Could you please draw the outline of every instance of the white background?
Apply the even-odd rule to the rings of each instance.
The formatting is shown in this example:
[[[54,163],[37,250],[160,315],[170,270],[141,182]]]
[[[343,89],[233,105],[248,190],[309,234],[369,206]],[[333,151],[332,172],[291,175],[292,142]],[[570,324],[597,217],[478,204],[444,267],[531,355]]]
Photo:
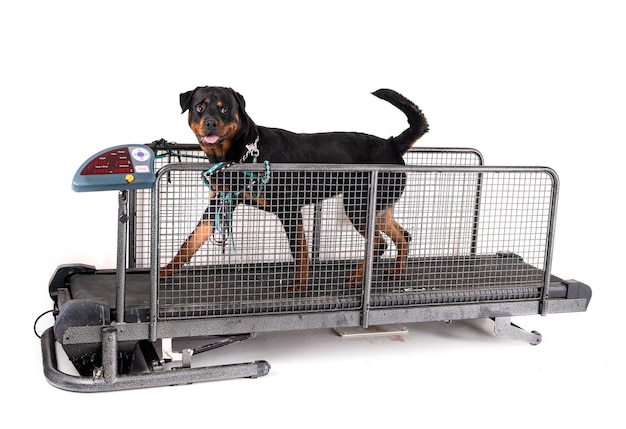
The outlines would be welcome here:
[[[624,11],[619,1],[439,1],[277,2],[273,1],[77,2],[61,1],[3,2],[0,7],[1,87],[0,139],[3,154],[2,241],[3,304],[0,313],[3,344],[0,365],[4,422],[52,427],[158,426],[277,427],[561,427],[590,425],[606,428],[622,424],[624,372],[623,329],[624,286],[623,157],[626,84]],[[561,186],[553,274],[582,281],[593,287],[594,295],[587,313],[523,317],[515,322],[544,334],[539,347],[492,336],[484,321],[414,325],[403,339],[345,340],[325,331],[266,334],[203,358],[203,364],[268,359],[273,370],[264,378],[99,394],[75,394],[49,386],[42,372],[40,346],[32,327],[35,317],[52,306],[47,291],[48,280],[58,265],[79,262],[109,269],[115,265],[116,192],[74,194],[69,186],[74,172],[87,157],[111,145],[149,142],[161,137],[180,142],[194,141],[178,105],[178,94],[201,85],[230,85],[245,96],[249,113],[258,124],[304,132],[339,130],[368,132],[386,137],[405,129],[404,115],[369,94],[380,87],[394,88],[421,106],[432,128],[419,144],[427,146],[468,146],[478,148],[490,165],[547,165],[559,172]],[[52,323],[44,317],[38,327],[40,331]]]

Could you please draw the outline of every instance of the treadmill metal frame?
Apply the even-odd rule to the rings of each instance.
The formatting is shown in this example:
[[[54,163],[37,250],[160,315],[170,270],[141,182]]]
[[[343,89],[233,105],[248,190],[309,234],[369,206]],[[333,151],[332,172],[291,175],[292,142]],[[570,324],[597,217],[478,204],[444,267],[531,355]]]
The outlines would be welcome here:
[[[363,327],[405,323],[489,318],[494,320],[494,334],[526,341],[534,346],[542,341],[540,333],[526,331],[511,322],[511,317],[586,311],[591,297],[591,289],[585,284],[575,281],[565,281],[551,275],[551,266],[559,182],[556,173],[549,168],[531,167],[484,167],[480,153],[472,149],[450,149],[426,148],[419,152],[470,153],[477,157],[477,165],[451,166],[447,165],[413,166],[349,166],[323,165],[324,172],[341,171],[370,173],[370,194],[375,194],[378,175],[382,172],[471,173],[477,176],[476,220],[480,214],[479,201],[483,174],[538,173],[549,175],[553,182],[549,232],[547,239],[541,296],[536,299],[449,303],[434,305],[370,307],[371,283],[374,265],[366,264],[362,304],[359,308],[312,312],[294,312],[172,319],[159,316],[159,231],[158,192],[152,192],[151,269],[136,267],[134,263],[136,233],[133,218],[135,211],[135,191],[120,190],[118,217],[118,262],[116,271],[107,270],[106,275],[115,275],[116,300],[114,313],[105,305],[74,299],[69,290],[72,277],[78,275],[105,275],[105,271],[82,265],[60,266],[50,283],[50,294],[55,302],[57,320],[54,326],[44,333],[41,339],[44,373],[50,383],[61,389],[84,392],[119,390],[245,377],[255,378],[267,374],[271,368],[267,362],[261,361],[213,367],[191,368],[193,349],[185,348],[179,353],[170,349],[172,338],[210,337],[208,346],[194,350],[196,353],[243,340],[242,334],[307,329]],[[150,273],[150,311],[145,320],[139,315],[130,322],[126,300],[126,276],[133,273]],[[72,376],[58,370],[55,342],[70,350],[96,349],[97,361],[87,363],[94,367],[91,375]],[[174,171],[202,171],[198,163],[176,163],[162,166],[156,177],[163,177]],[[94,317],[87,321],[64,318],[64,310],[77,305],[86,306]],[[298,164],[286,165],[272,165],[273,171],[319,171],[320,165]],[[132,356],[132,365],[136,366],[134,356],[141,356],[142,372],[132,374],[121,361],[123,356]],[[374,229],[369,221],[364,260],[372,260]],[[260,171],[262,164],[233,165],[233,171]],[[161,362],[179,358],[183,365],[173,370],[165,370]],[[162,349],[160,356],[155,348],[160,342]],[[371,197],[370,211],[375,205]],[[189,150],[198,150],[191,144]]]

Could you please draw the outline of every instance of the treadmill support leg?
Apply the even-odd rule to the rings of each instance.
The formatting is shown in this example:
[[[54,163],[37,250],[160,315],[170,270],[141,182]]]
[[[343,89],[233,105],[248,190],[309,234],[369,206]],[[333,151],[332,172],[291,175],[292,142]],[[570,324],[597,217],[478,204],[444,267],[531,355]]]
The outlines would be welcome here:
[[[518,326],[512,323],[510,317],[496,317],[491,319],[494,321],[494,335],[517,340],[525,341],[532,345],[537,345],[542,341],[542,337],[540,333],[536,331],[529,332]]]
[[[103,328],[102,333],[102,353],[103,377],[106,383],[114,382],[118,375],[118,354],[117,333],[117,329],[113,326]]]

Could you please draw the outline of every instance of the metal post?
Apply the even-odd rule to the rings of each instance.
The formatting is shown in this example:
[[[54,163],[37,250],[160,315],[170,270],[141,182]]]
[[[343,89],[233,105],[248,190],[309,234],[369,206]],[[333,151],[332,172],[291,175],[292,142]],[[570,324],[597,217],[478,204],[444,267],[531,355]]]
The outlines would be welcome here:
[[[125,303],[126,271],[127,243],[127,237],[128,233],[127,229],[128,215],[128,195],[126,190],[119,191],[118,204],[118,251],[117,260],[116,283],[116,320],[119,324],[124,322]]]
[[[128,207],[129,218],[128,227],[128,268],[137,268],[137,234],[138,236],[137,227],[137,190],[129,190]]]
[[[478,234],[480,210],[481,196],[483,177],[483,173],[477,173],[475,200],[473,218],[472,232],[471,241],[470,254],[474,256],[477,254],[478,242]]]
[[[118,365],[117,356],[118,352],[117,341],[117,330],[115,326],[104,327],[102,331],[102,353],[103,375],[105,382],[110,383],[116,380],[118,372]]]
[[[150,245],[151,249],[150,262],[150,309],[149,332],[149,340],[153,342],[157,341],[157,317],[159,273],[159,249],[160,245],[159,226],[159,206],[160,202],[159,195],[161,175],[159,174],[155,183],[151,196],[151,214]]]
[[[559,190],[560,184],[558,174],[553,170],[549,169],[545,169],[545,173],[549,175],[552,181],[552,188],[550,210],[550,215],[548,233],[546,240],[546,244],[544,268],[544,275],[540,313],[545,316],[547,311],[547,304],[549,297],[549,289],[551,281],[551,276],[552,258],[556,221],[556,217],[558,204]]]
[[[373,259],[374,247],[374,240],[376,228],[376,207],[377,193],[378,175],[379,171],[376,169],[371,172],[368,198],[369,196],[367,213],[366,236],[367,238],[364,259],[364,264],[365,270],[363,276],[363,299],[362,324],[362,328],[368,328],[369,324],[369,313],[374,257]]]

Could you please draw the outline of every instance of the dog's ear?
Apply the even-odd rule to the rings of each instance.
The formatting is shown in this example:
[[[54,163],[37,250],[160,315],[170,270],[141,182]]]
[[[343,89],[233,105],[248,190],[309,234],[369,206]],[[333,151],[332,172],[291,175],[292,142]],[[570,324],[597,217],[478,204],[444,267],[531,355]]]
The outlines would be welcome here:
[[[181,113],[183,113],[188,110],[189,110],[191,106],[191,102],[193,95],[195,92],[195,90],[191,90],[180,94],[180,104],[182,111]]]
[[[247,114],[245,110],[245,100],[243,96],[238,92],[231,89],[230,89],[238,105],[239,114],[240,116],[240,120],[242,124],[243,125],[247,127],[251,121]]]
[[[241,112],[243,113],[245,110],[245,100],[243,96],[239,93],[238,92],[231,89],[232,92],[239,106]]]
[[[248,142],[251,138],[255,137],[250,135],[252,134],[256,128],[254,123],[247,113],[245,109],[246,105],[244,97],[238,92],[231,89],[233,95],[238,105],[240,128],[240,132],[236,133],[245,141]]]

